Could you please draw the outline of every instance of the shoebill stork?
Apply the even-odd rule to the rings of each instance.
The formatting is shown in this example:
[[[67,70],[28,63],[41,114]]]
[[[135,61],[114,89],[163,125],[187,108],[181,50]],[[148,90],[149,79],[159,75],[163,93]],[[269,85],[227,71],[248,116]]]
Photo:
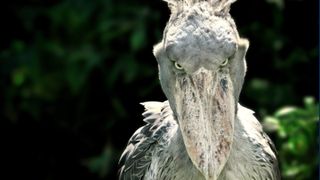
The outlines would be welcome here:
[[[252,111],[242,106],[238,102],[246,71],[245,55],[249,45],[248,40],[240,38],[235,23],[229,13],[230,5],[236,0],[166,0],[171,11],[171,15],[165,29],[162,41],[154,46],[154,54],[159,65],[159,73],[161,86],[168,100],[164,102],[150,102],[140,103],[146,108],[143,114],[146,125],[137,130],[130,139],[127,146],[120,159],[120,180],[138,179],[151,180],[258,180],[275,180],[280,178],[275,148],[268,136],[264,133],[260,124],[254,116]]]

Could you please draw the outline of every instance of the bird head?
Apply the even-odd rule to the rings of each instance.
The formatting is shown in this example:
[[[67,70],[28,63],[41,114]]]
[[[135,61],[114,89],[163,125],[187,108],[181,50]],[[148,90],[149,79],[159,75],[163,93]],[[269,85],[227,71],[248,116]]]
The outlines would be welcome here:
[[[207,179],[216,179],[221,172],[229,156],[233,140],[235,114],[237,110],[237,105],[246,70],[245,55],[249,45],[248,41],[240,38],[234,22],[229,13],[230,5],[234,0],[167,0],[172,13],[165,29],[162,41],[154,46],[154,54],[159,65],[159,71],[161,86],[169,102],[179,126],[187,152],[193,164],[202,174]]]

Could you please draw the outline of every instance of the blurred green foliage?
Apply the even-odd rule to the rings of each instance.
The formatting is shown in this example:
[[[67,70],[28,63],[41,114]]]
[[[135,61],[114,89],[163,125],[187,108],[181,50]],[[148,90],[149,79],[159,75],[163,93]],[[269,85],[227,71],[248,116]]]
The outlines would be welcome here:
[[[287,106],[279,109],[271,116],[266,116],[263,122],[266,130],[272,131],[276,131],[276,146],[278,148],[282,175],[284,179],[294,179],[298,180],[303,179],[313,179],[314,174],[317,170],[319,163],[318,151],[319,141],[318,133],[319,125],[319,104],[315,104],[315,99],[311,97],[306,97],[304,100],[304,107],[299,108],[292,106]]]
[[[143,109],[138,102],[150,100],[165,100],[158,79],[157,64],[152,54],[152,46],[162,38],[162,32],[169,17],[169,11],[166,4],[160,0],[142,0],[138,1],[116,0],[52,0],[48,1],[34,0],[16,0],[4,2],[1,7],[1,21],[3,25],[0,35],[1,40],[0,61],[1,110],[0,117],[5,139],[3,143],[5,166],[11,171],[6,171],[12,179],[20,179],[19,176],[32,179],[117,179],[117,161],[128,139],[137,128],[143,124],[141,116]],[[304,96],[317,96],[318,47],[317,36],[318,28],[315,20],[318,2],[303,0],[299,1],[271,0],[261,1],[248,0],[235,3],[232,7],[231,13],[236,20],[241,36],[248,38],[251,44],[247,56],[248,71],[240,102],[257,112],[259,118],[265,117],[265,123],[274,125],[274,132],[269,133],[279,149],[283,179],[319,179],[315,168],[318,163],[317,145],[318,113],[317,99],[306,99],[305,105],[301,103]],[[292,104],[295,108],[276,109]]]

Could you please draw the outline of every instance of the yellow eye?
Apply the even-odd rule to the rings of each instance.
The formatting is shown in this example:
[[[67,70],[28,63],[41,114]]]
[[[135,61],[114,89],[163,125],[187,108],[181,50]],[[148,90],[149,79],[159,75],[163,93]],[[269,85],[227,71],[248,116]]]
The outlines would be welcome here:
[[[176,62],[175,61],[175,65],[174,63],[176,69],[181,70],[184,68],[179,64]]]
[[[226,66],[228,63],[228,58],[220,65],[222,66]]]

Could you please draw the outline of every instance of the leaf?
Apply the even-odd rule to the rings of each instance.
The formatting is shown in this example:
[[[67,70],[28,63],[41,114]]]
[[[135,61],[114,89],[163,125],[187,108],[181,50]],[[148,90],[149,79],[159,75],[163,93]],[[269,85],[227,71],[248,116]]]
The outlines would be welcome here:
[[[269,132],[275,131],[279,129],[279,120],[276,118],[269,116],[268,116],[264,119],[263,123],[263,127],[267,130],[265,131],[271,131]]]
[[[305,155],[308,149],[308,140],[306,136],[302,132],[297,134],[294,137],[290,138],[289,142],[288,142],[290,150],[292,154],[301,156]]]
[[[26,78],[26,73],[25,69],[21,68],[19,68],[15,70],[12,75],[12,81],[14,85],[18,87],[22,85],[24,82]]]
[[[145,28],[146,29],[143,24],[140,24],[135,30],[132,34],[131,37],[130,41],[131,47],[132,50],[135,51],[142,49],[145,46],[146,42],[145,44],[146,38],[146,32]]]
[[[297,109],[298,108],[294,107],[286,106],[288,107],[284,107],[279,110],[275,113],[275,116],[278,117],[285,116],[292,113],[296,111]]]

